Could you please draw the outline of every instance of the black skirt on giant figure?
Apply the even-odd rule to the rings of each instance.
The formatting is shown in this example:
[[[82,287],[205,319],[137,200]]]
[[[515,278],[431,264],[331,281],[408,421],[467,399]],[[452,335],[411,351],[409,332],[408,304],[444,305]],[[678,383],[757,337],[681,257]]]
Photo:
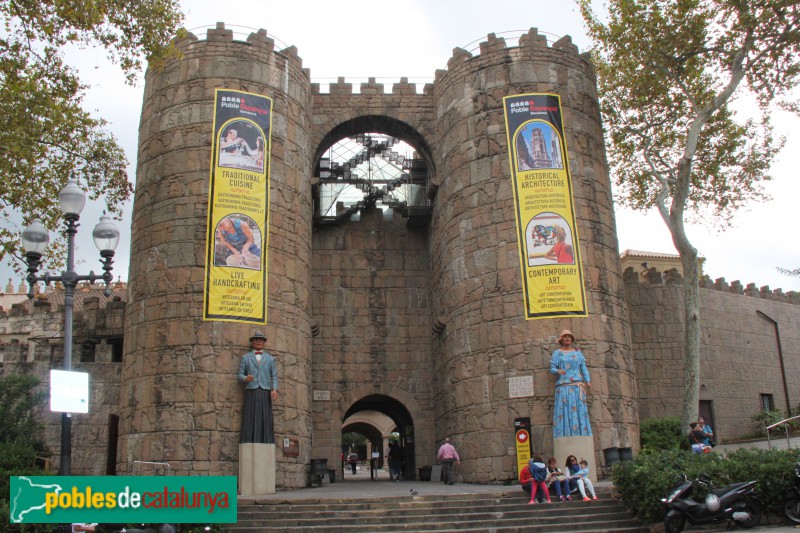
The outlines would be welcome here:
[[[274,436],[271,391],[266,389],[258,388],[256,389],[246,389],[244,403],[242,418],[242,425],[240,435],[240,443],[274,443]]]

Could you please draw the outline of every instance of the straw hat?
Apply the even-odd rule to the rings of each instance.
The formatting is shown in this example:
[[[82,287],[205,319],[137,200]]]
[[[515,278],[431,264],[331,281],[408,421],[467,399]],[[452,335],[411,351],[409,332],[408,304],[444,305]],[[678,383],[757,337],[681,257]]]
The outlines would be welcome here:
[[[571,332],[570,330],[564,329],[566,330],[562,330],[558,339],[559,344],[563,343],[562,342],[563,337],[569,335],[573,340],[574,342],[574,336]]]

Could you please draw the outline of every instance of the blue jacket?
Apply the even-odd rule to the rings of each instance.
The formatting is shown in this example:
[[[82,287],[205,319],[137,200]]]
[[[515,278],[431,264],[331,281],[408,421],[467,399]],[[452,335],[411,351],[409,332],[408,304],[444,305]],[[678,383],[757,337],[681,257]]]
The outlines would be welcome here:
[[[245,384],[245,389],[255,389],[259,388],[278,391],[278,379],[277,370],[273,356],[264,350],[260,364],[258,363],[254,351],[250,351],[241,358],[238,376],[239,382],[244,383],[245,378],[251,374],[255,379]]]

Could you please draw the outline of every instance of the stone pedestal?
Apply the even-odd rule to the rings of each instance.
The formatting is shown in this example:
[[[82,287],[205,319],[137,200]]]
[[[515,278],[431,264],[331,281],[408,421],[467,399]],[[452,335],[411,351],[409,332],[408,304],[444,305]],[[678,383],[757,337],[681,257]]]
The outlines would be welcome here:
[[[566,459],[569,455],[573,455],[579,460],[586,459],[589,464],[589,478],[593,484],[597,482],[597,472],[601,465],[595,464],[594,440],[592,436],[574,436],[572,437],[562,437],[554,439],[554,456],[556,457],[558,465],[563,471]]]
[[[275,471],[276,467],[275,452],[275,444],[253,443],[240,443],[239,448],[239,491],[242,496],[255,496],[275,493]]]

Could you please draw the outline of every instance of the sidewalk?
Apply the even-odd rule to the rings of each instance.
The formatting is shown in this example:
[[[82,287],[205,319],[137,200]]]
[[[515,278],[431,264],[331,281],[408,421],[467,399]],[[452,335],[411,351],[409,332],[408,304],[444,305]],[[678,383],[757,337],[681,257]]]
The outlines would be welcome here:
[[[742,448],[771,449],[776,449],[785,450],[789,448],[800,448],[800,437],[791,437],[787,440],[785,434],[777,434],[770,439],[728,444],[720,444],[713,449],[718,452],[725,452]]]
[[[410,496],[412,490],[417,492],[412,496],[423,497],[427,495],[457,494],[496,494],[501,493],[524,494],[518,483],[508,485],[500,484],[477,484],[457,482],[453,485],[447,485],[441,482],[413,480],[390,481],[388,471],[377,469],[377,480],[371,480],[368,467],[358,470],[357,474],[353,476],[348,465],[342,480],[342,469],[336,470],[335,483],[330,483],[326,476],[321,487],[300,488],[257,497],[258,501],[274,500],[289,501],[308,499],[356,499],[361,498],[370,499],[387,497]],[[596,488],[612,487],[611,480],[601,480],[594,484]],[[241,495],[240,500],[249,499],[247,495]]]

